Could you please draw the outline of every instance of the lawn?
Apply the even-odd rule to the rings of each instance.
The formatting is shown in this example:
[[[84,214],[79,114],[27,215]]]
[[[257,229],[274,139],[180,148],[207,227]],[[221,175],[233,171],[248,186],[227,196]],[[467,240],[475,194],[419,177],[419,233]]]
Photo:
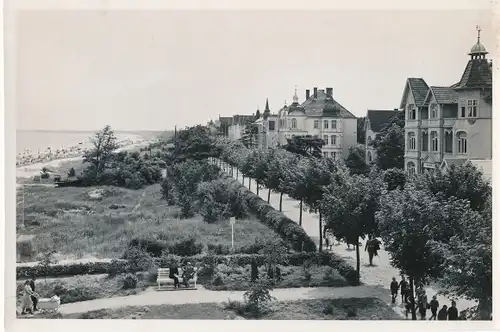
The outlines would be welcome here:
[[[396,313],[379,299],[371,298],[348,298],[346,299],[320,299],[278,302],[272,303],[268,312],[254,319],[271,320],[370,320],[374,319],[383,320],[397,320],[401,319]],[[202,304],[167,305],[140,307],[126,307],[118,309],[93,311],[81,314],[58,315],[53,318],[78,319],[241,319],[242,317],[238,315],[225,304],[219,303],[204,303]]]
[[[168,206],[161,196],[160,185],[158,184],[139,190],[133,190],[109,186],[82,188],[71,187],[61,188],[37,187],[26,187],[24,213],[26,228],[18,228],[18,234],[36,234],[35,243],[38,252],[49,250],[57,250],[59,259],[72,259],[91,256],[98,258],[120,258],[130,240],[137,237],[161,240],[168,244],[177,243],[192,237],[207,250],[208,245],[218,244],[228,250],[231,246],[231,225],[227,222],[208,224],[198,216],[188,219],[178,219],[179,210],[175,207]],[[234,227],[235,252],[242,252],[259,242],[277,237],[276,233],[252,217],[245,220],[237,221]],[[91,198],[88,194],[100,189],[102,197],[98,199]],[[18,212],[18,225],[22,214]]]

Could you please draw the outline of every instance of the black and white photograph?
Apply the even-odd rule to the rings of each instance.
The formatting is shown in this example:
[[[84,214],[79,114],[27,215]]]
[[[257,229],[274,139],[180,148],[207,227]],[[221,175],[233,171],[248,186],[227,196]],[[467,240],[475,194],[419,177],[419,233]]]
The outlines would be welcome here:
[[[5,319],[23,322],[65,320],[163,320],[318,321],[398,321],[405,326],[422,330],[493,323],[493,99],[493,82],[498,44],[492,3],[481,1],[466,8],[452,6],[432,9],[315,8],[313,4],[300,8],[257,8],[176,8],[118,7],[64,6],[62,0],[46,8],[38,4],[5,11],[5,120],[6,182],[6,203],[6,212]]]

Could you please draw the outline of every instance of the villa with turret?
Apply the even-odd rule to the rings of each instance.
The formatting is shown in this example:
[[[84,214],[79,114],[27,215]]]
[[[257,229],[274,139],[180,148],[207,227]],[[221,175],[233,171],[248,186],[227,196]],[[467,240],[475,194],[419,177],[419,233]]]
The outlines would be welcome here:
[[[423,78],[408,78],[406,82],[400,105],[400,109],[405,111],[405,169],[408,174],[418,174],[438,168],[445,170],[452,165],[459,165],[469,161],[482,167],[491,168],[492,148],[492,63],[486,59],[487,51],[480,41],[480,30],[478,26],[478,35],[476,44],[474,44],[469,53],[470,58],[458,82],[449,86],[429,86]]]

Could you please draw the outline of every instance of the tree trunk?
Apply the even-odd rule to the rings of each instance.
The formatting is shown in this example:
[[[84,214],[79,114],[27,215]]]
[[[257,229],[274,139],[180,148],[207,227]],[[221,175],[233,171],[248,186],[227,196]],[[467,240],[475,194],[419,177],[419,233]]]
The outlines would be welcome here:
[[[271,189],[268,190],[268,195],[267,202],[269,205],[270,201]]]
[[[358,283],[360,282],[360,260],[359,243],[359,237],[356,237],[355,245],[356,251],[356,271]]]
[[[322,252],[323,238],[322,221],[322,215],[320,211],[319,213],[319,246],[319,252]]]
[[[411,275],[409,278],[410,289],[410,293],[411,299],[410,297],[411,305],[411,310],[412,320],[417,320],[415,304],[414,291],[414,279]]]
[[[230,175],[233,176],[233,167],[231,164],[230,171]]]
[[[302,220],[303,208],[303,199],[300,200],[300,205],[299,220],[299,226],[303,225],[302,224]]]
[[[256,191],[256,195],[259,196],[259,183],[260,182],[256,181],[256,189],[257,187]]]
[[[249,183],[248,189],[251,191],[251,179],[252,178],[248,177]]]
[[[243,174],[242,177],[242,185],[244,185],[245,176]]]
[[[283,192],[280,193],[280,198],[279,211],[282,212],[282,204]]]
[[[239,170],[236,166],[236,178],[238,178],[239,174]]]

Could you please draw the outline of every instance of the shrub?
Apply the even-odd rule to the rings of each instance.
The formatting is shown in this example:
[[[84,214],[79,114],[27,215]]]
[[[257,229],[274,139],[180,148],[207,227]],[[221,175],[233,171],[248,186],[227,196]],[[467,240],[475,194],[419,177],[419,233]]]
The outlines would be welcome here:
[[[129,243],[129,247],[133,247],[142,249],[153,257],[161,257],[163,251],[167,249],[167,246],[165,242],[147,238],[133,238]]]
[[[74,168],[72,166],[68,172],[68,177],[72,177],[76,176],[76,172]]]
[[[123,285],[122,287],[124,290],[129,289],[135,289],[137,285],[138,279],[136,275],[128,273],[123,279]]]
[[[98,296],[94,290],[84,285],[78,284],[74,286],[70,286],[63,283],[59,284],[56,284],[52,292],[53,294],[57,294],[60,298],[61,304],[85,301],[96,299]]]
[[[215,286],[219,286],[224,285],[225,276],[222,272],[218,272],[212,277],[211,283]]]
[[[263,279],[261,279],[251,284],[251,288],[244,293],[245,303],[246,308],[249,313],[254,316],[258,316],[268,309],[269,303],[274,299],[269,292],[272,290],[270,283]]]
[[[332,303],[327,303],[323,309],[323,314],[328,315],[332,315],[334,312],[334,305],[333,307]]]
[[[43,179],[47,179],[50,178],[50,174],[49,173],[41,172],[43,173],[39,176]]]
[[[127,259],[128,263],[127,269],[129,272],[138,271],[144,271],[149,269],[153,265],[153,260],[151,256],[145,251],[141,248],[133,247],[128,247],[123,256],[124,259]]]
[[[208,252],[217,255],[226,255],[230,254],[231,250],[231,249],[228,245],[220,244],[208,244],[207,246]]]
[[[193,256],[199,254],[201,254],[203,248],[203,244],[196,243],[196,239],[194,237],[187,239],[177,243],[170,247],[170,252],[176,255],[183,256]]]

